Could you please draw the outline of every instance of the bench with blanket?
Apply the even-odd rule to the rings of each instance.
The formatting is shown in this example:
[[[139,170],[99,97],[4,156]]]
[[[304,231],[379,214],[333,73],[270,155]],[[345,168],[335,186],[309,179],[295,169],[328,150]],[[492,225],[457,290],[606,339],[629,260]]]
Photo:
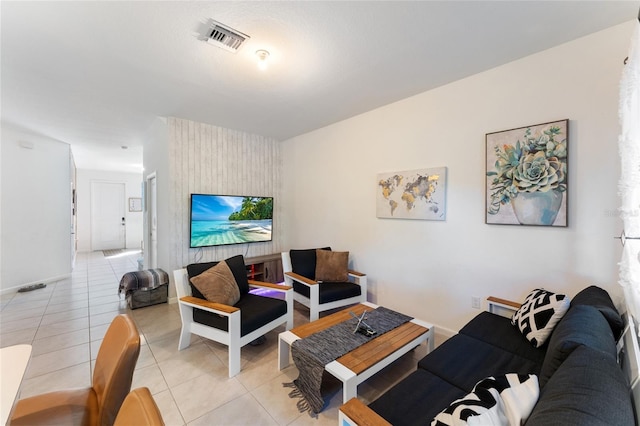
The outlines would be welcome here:
[[[124,293],[130,308],[134,309],[167,302],[169,278],[167,273],[161,269],[151,269],[139,271],[129,272],[124,274],[119,284],[118,294]]]

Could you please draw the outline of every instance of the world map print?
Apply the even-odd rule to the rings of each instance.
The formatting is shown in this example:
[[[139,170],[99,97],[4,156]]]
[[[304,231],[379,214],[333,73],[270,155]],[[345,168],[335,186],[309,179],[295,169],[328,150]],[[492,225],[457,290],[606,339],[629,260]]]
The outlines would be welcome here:
[[[377,185],[376,209],[378,218],[390,218],[436,220],[445,220],[446,204],[446,167],[434,168],[378,174]]]

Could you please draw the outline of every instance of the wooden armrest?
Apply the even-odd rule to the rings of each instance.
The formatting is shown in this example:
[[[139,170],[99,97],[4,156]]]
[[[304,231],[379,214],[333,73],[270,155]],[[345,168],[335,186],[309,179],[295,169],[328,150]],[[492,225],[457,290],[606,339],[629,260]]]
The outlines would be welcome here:
[[[348,270],[348,272],[351,276],[352,275],[360,277],[366,276],[366,274],[364,273],[353,270]]]
[[[512,307],[516,309],[517,309],[521,307],[521,303],[516,302],[491,296],[487,298],[487,301],[494,303],[505,305]]]
[[[186,296],[181,298],[180,297],[180,301],[188,303],[193,305],[197,305],[202,307],[228,313],[230,314],[240,310],[239,308],[219,303],[212,302],[202,299],[191,296]]]
[[[309,285],[316,285],[319,283],[315,281],[307,278],[301,275],[291,272],[286,272],[285,274],[291,278],[299,282]]]
[[[282,291],[286,291],[293,288],[291,286],[281,285],[279,284],[269,283],[253,280],[248,280],[249,284],[249,285],[257,287],[269,288],[278,290]]]
[[[340,411],[360,426],[374,426],[380,425],[391,426],[391,424],[372,410],[362,402],[356,398],[352,398],[340,407]]]

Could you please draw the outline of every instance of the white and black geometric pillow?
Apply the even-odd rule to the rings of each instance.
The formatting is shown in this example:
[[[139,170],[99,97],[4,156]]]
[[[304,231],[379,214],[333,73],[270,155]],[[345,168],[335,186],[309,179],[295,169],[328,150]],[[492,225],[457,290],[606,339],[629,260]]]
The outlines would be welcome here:
[[[476,384],[472,392],[463,398],[455,401],[448,407],[436,416],[431,423],[432,426],[485,425],[500,425],[519,426],[525,422],[529,416],[539,397],[539,388],[537,375],[520,375],[512,373],[503,376],[491,377],[482,380]]]
[[[541,289],[534,289],[525,299],[523,304],[514,314],[511,321],[520,331],[535,347],[539,347],[543,345],[553,330],[553,329],[570,307],[570,300],[566,295],[558,294]]]

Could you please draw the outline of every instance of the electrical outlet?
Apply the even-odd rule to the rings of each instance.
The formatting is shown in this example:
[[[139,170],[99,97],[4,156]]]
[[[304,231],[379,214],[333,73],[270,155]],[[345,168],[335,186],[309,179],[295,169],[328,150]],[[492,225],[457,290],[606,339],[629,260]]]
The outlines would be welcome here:
[[[476,296],[472,296],[472,308],[477,309],[481,309],[481,304],[480,297]]]

